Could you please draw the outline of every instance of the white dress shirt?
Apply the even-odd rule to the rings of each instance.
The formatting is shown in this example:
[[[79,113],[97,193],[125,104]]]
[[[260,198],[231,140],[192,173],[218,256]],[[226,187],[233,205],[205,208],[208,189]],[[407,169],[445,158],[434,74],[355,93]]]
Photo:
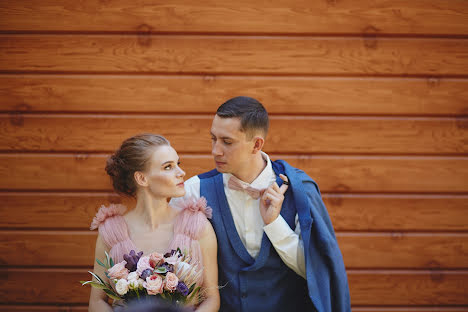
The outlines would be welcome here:
[[[260,213],[260,199],[254,199],[244,192],[233,190],[227,187],[228,180],[232,175],[228,173],[223,173],[223,179],[224,189],[236,229],[246,249],[254,259],[258,256],[260,250],[263,232],[265,232],[282,260],[289,267],[301,276],[305,278],[305,262],[302,239],[300,235],[300,228],[297,215],[295,220],[296,224],[295,232],[292,230],[280,214],[272,223],[265,225]],[[249,186],[259,189],[264,189],[269,187],[276,179],[269,156],[262,152],[262,156],[266,160],[267,165],[257,178]],[[198,176],[194,176],[185,182],[186,197],[200,197],[200,180]],[[172,198],[171,203],[177,206],[177,198]]]

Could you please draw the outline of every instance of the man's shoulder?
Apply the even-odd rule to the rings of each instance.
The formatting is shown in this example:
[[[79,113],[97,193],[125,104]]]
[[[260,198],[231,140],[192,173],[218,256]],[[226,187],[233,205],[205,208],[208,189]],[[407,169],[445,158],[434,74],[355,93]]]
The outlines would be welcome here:
[[[292,176],[290,177],[292,178],[304,181],[311,181],[315,183],[315,181],[302,170],[298,168],[294,167],[287,162],[287,161],[279,159],[272,162],[273,163],[277,166],[281,166],[286,173]]]
[[[287,162],[284,160],[276,160],[275,162],[277,166],[282,166],[283,170],[290,180],[294,181],[301,182],[302,186],[303,187],[307,189],[310,188],[319,193],[320,193],[320,191],[317,182],[310,177],[307,173],[300,169],[292,166]]]

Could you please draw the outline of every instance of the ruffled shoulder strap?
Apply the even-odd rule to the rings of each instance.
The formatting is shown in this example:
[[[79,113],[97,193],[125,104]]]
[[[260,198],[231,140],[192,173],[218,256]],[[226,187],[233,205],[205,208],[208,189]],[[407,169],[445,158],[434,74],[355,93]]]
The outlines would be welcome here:
[[[174,234],[184,234],[190,237],[191,239],[198,240],[206,224],[208,218],[212,218],[212,208],[207,205],[207,200],[203,197],[198,198],[192,197],[184,199],[177,201],[177,208],[181,209],[176,219],[174,225]]]
[[[91,230],[98,229],[100,235],[104,242],[110,249],[110,254],[116,264],[117,263],[123,261],[123,255],[129,253],[132,249],[137,250],[134,244],[130,239],[127,224],[123,216],[127,208],[123,205],[119,204],[111,204],[107,206],[102,205],[94,218],[90,227]],[[97,257],[101,257],[101,255],[96,255]]]
[[[201,250],[198,241],[208,221],[207,218],[211,218],[212,214],[212,209],[207,206],[207,202],[204,197],[198,198],[191,197],[191,198],[182,199],[177,201],[177,207],[180,211],[174,222],[174,237],[170,244],[170,249],[174,249],[181,248],[182,250],[187,249],[189,250],[193,261],[197,263],[202,264]]]

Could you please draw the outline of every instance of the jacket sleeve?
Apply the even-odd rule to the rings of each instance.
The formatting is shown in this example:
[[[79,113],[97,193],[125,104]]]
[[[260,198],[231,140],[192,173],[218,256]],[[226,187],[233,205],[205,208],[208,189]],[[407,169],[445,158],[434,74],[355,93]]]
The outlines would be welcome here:
[[[302,175],[302,194],[307,198],[301,202],[307,204],[307,209],[302,210],[310,214],[310,233],[308,228],[309,236],[304,242],[307,271],[307,280],[309,288],[309,294],[318,311],[337,312],[351,311],[349,289],[347,276],[341,252],[338,245],[332,224],[326,208],[322,200],[317,184],[304,173]]]

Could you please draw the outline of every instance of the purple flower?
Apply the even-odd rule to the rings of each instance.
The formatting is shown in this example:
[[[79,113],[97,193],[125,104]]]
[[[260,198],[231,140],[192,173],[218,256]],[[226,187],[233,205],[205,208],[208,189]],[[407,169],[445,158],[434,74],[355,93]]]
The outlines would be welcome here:
[[[152,275],[153,271],[152,269],[145,269],[142,273],[140,277],[144,280],[146,280],[146,278]]]
[[[166,263],[163,264],[159,267],[163,267],[166,268],[167,272],[169,272],[173,273],[174,271],[174,265]]]
[[[189,290],[185,283],[179,281],[178,285],[177,286],[176,290],[184,296],[187,296],[189,292]]]
[[[143,254],[143,253],[141,250],[137,255],[134,250],[131,250],[129,254],[126,254],[123,256],[124,260],[128,263],[124,266],[131,272],[132,272],[136,271],[137,267],[137,264],[140,258]]]

